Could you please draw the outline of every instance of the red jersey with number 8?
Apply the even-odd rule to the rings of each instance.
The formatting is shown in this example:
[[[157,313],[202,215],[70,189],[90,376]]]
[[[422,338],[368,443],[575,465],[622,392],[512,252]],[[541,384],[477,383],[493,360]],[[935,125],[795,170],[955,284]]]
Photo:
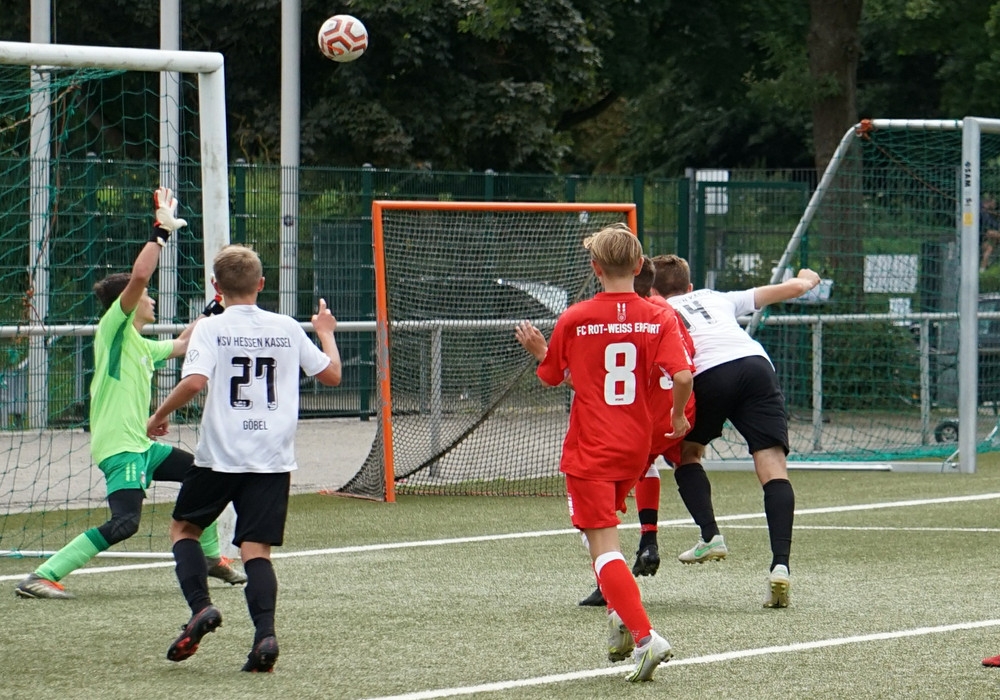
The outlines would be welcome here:
[[[573,305],[560,316],[548,345],[546,356],[537,371],[538,377],[547,384],[558,385],[570,374],[575,392],[560,464],[560,471],[580,478],[607,481],[619,481],[637,478],[646,468],[651,445],[652,414],[648,403],[652,372],[660,373],[660,367],[669,375],[691,368],[690,359],[679,334],[675,315],[651,304],[634,293],[613,293],[601,292],[592,299]]]

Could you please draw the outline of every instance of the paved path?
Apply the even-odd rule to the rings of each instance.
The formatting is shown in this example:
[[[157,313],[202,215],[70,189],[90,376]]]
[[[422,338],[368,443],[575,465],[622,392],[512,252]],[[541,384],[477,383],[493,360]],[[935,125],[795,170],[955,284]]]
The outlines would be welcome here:
[[[28,509],[35,510],[64,507],[68,505],[97,507],[105,504],[104,477],[90,460],[89,433],[79,430],[47,430],[43,431],[0,431],[0,504],[9,513]],[[359,470],[368,454],[375,435],[376,422],[350,418],[301,420],[295,445],[299,470],[292,474],[292,490],[297,493],[339,488]],[[196,438],[193,427],[174,426],[164,442],[193,452]],[[176,488],[172,483],[156,484],[150,496],[158,501],[175,498]]]

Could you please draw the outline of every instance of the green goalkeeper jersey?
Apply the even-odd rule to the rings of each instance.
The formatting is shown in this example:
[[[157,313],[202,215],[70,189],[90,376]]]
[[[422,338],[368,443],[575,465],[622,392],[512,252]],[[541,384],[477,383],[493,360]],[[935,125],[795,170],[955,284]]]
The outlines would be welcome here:
[[[146,436],[146,425],[150,412],[152,378],[156,365],[169,357],[173,347],[172,340],[156,340],[142,336],[134,326],[134,313],[125,315],[117,298],[100,320],[94,340],[95,371],[91,385],[90,426],[92,460],[98,465],[109,456],[124,452],[144,453],[153,442]]]

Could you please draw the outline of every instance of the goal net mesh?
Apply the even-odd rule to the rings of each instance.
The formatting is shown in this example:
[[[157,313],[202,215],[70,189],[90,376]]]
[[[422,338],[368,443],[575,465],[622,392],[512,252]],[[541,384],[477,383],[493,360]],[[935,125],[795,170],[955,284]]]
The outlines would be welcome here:
[[[92,292],[93,284],[111,272],[127,272],[150,230],[152,211],[151,193],[161,181],[164,164],[160,163],[160,73],[113,70],[47,67],[37,72],[25,65],[0,65],[0,331],[0,510],[0,551],[54,551],[85,529],[107,519],[103,474],[91,463],[87,428],[92,365],[92,327],[102,311]],[[199,230],[200,182],[197,109],[196,75],[181,75],[177,150],[168,164],[189,229],[176,237],[176,261],[163,255],[161,276],[153,277],[150,293],[157,301],[158,323],[184,323],[204,305],[204,262]],[[151,488],[140,534],[116,547],[116,551],[169,550],[163,518],[170,508],[155,502],[173,499],[176,489],[163,485]],[[176,383],[176,361],[156,377],[161,392]],[[193,437],[182,430],[177,444],[193,450]],[[47,126],[48,143],[33,142],[31,133],[46,133],[39,125]]]
[[[833,174],[785,274],[810,266],[833,284],[809,303],[778,304],[768,309],[764,324],[754,333],[770,354],[779,373],[788,408],[792,460],[829,461],[907,460],[948,456],[956,447],[958,380],[958,314],[963,162],[961,129],[931,129],[916,123],[898,128],[870,128],[863,122],[840,159],[830,163]],[[1000,384],[1000,321],[980,321],[979,416],[977,435],[987,435],[996,423]],[[982,229],[988,225],[990,198],[1000,194],[1000,136],[983,133],[980,144],[981,168]],[[712,444],[715,459],[748,459],[745,443],[734,430]],[[1000,290],[1000,252],[982,263],[980,289]],[[776,258],[756,276],[743,276],[732,286],[741,288],[768,283]],[[822,325],[796,323],[796,317],[824,314]],[[979,309],[993,311],[1000,307],[982,296]],[[997,449],[992,440],[980,449]],[[817,347],[822,361],[814,363]]]
[[[558,468],[570,401],[569,389],[543,387],[535,375],[536,363],[514,338],[514,324],[529,319],[548,336],[557,317],[569,304],[593,295],[597,284],[582,239],[606,225],[627,220],[625,212],[568,211],[533,211],[526,204],[524,211],[382,210],[382,220],[389,323],[388,344],[392,405],[391,416],[392,450],[397,493],[512,495],[564,494],[565,490]],[[385,494],[385,437],[380,425],[373,448],[362,470],[341,490],[376,498]]]

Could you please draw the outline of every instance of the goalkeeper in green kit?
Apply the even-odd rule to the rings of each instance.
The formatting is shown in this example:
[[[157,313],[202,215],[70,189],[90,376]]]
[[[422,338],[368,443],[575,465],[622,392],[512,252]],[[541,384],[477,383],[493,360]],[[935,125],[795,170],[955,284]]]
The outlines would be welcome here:
[[[105,475],[110,518],[103,524],[83,532],[47,560],[14,588],[20,598],[73,598],[60,582],[63,578],[118,542],[128,539],[138,531],[145,490],[152,480],[181,482],[193,463],[193,454],[149,440],[145,432],[150,410],[152,377],[158,363],[185,355],[194,321],[174,340],[159,340],[141,335],[142,327],[155,321],[155,303],[146,290],[157,265],[160,251],[167,243],[172,232],[187,225],[185,220],[176,217],[178,203],[169,189],[161,187],[154,192],[155,221],[153,232],[135,260],[131,273],[115,273],[98,282],[93,290],[105,309],[94,337],[95,370],[90,390],[91,457]],[[246,583],[246,577],[221,557],[216,524],[212,522],[199,540],[207,561],[209,575],[234,585]],[[217,299],[204,308],[204,316],[224,311]]]

